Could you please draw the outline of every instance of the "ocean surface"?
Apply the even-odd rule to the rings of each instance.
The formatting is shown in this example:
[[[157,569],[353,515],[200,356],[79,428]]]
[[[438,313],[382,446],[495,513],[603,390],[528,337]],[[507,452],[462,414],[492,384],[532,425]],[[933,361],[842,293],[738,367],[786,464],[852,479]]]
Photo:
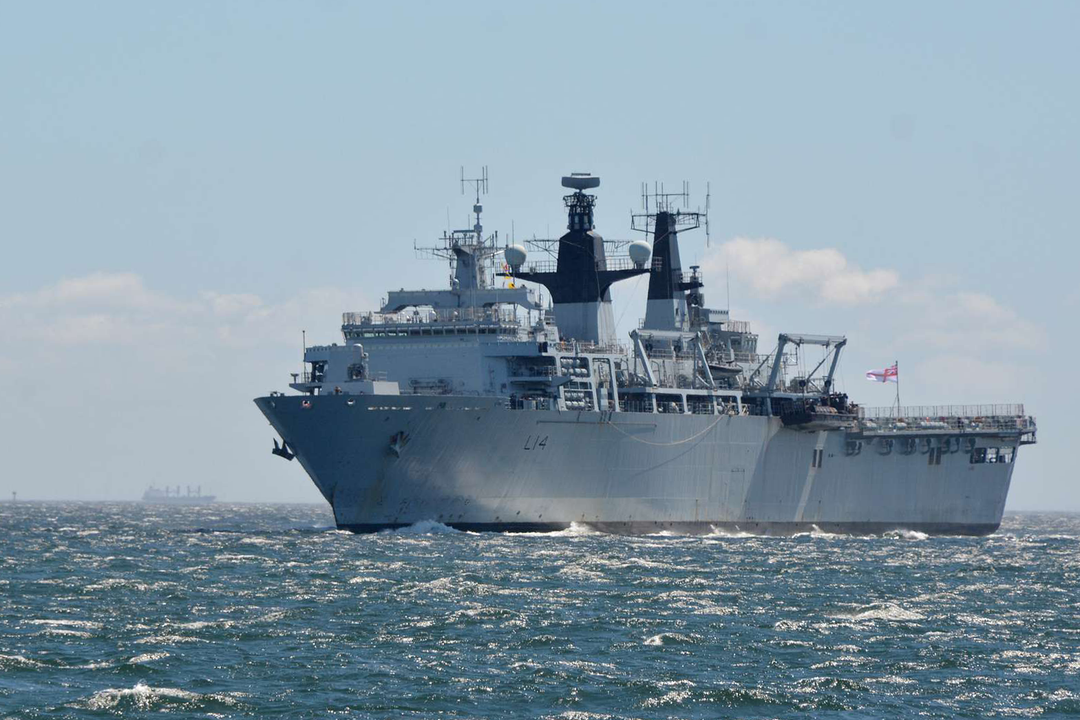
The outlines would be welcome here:
[[[0,718],[173,717],[420,718],[691,718],[1080,717],[1080,515],[1015,514],[990,538],[931,538],[912,532],[868,538],[810,534],[785,539],[730,535],[621,537],[574,530],[536,535],[466,534],[429,522],[401,531],[359,536],[335,530],[327,507],[237,504],[182,508],[126,504],[7,503],[0,506]]]

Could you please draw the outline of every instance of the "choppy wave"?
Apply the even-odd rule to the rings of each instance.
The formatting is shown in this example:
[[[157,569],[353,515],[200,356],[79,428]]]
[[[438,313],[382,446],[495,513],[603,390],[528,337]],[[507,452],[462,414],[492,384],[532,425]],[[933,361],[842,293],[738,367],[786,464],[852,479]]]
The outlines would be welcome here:
[[[908,610],[893,602],[870,603],[850,611],[839,613],[831,617],[842,619],[863,620],[879,620],[899,622],[925,620],[926,616],[921,613],[912,610]]]
[[[812,524],[810,532],[797,533],[792,536],[798,538],[808,537],[815,538],[828,538],[832,539],[839,538],[848,539],[850,536],[825,531],[815,524]]]
[[[34,668],[45,667],[44,663],[27,657],[23,655],[14,655],[0,654],[0,670],[5,670],[25,668]]]
[[[986,538],[935,538],[905,529],[866,538],[814,531],[790,538],[719,529],[712,535],[624,537],[596,532],[585,523],[545,534],[464,533],[432,520],[378,535],[360,535],[334,530],[329,512],[318,506],[216,506],[163,512],[134,505],[20,505],[0,505],[0,675],[0,703],[8,718],[48,717],[548,717],[572,720],[734,717],[1075,716],[1080,712],[1080,603],[1080,516],[1008,516],[1000,534]]]
[[[458,534],[463,532],[437,521],[431,520],[423,520],[401,528],[383,530],[380,534],[409,535],[450,534]]]
[[[744,538],[754,538],[767,537],[764,535],[756,534],[736,529],[734,530],[728,530],[715,525],[711,527],[711,531],[706,537]]]
[[[655,646],[659,646],[685,644],[693,642],[692,638],[683,634],[671,632],[665,632],[654,635],[647,638],[643,641],[643,645]]]
[[[560,530],[512,533],[506,534],[521,537],[538,536],[554,538],[565,537],[578,537],[592,535],[600,535],[604,534],[588,524],[572,521],[568,527]]]
[[[140,681],[134,687],[121,689],[109,688],[96,692],[82,704],[89,710],[107,710],[115,712],[132,711],[158,711],[163,712],[169,709],[177,709],[187,711],[209,711],[217,709],[233,709],[240,705],[239,694],[218,693],[202,694],[177,688],[161,687],[153,687]]]
[[[171,653],[163,652],[154,652],[138,655],[133,657],[128,660],[128,664],[136,665],[149,663],[169,657]]]
[[[886,537],[908,540],[925,540],[929,538],[929,535],[923,532],[905,529],[898,529],[885,533]]]
[[[65,619],[50,619],[35,618],[25,621],[30,625],[42,625],[59,628],[73,628],[81,630],[99,630],[103,627],[102,623],[85,620]]]

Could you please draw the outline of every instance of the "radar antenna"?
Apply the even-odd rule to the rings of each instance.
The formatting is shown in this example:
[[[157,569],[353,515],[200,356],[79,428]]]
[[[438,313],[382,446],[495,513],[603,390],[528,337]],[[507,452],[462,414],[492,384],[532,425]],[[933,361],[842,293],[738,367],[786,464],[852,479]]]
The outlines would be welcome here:
[[[682,230],[689,230],[704,226],[706,230],[706,239],[708,244],[709,232],[708,218],[710,199],[708,184],[704,208],[689,209],[690,193],[690,185],[688,181],[683,181],[681,190],[677,192],[667,192],[663,183],[654,182],[651,193],[647,183],[641,184],[642,213],[631,213],[631,229],[651,236],[654,232],[657,215],[663,213],[670,215],[670,227]]]
[[[573,172],[569,175],[561,178],[562,187],[574,190],[574,194],[563,196],[564,203],[570,212],[571,223],[578,222],[588,224],[592,228],[593,209],[597,198],[584,192],[599,187],[600,179],[590,173]],[[547,237],[541,238],[533,237],[524,241],[526,246],[544,253],[554,261],[557,257],[557,251],[560,241],[557,237],[550,237],[550,226]],[[609,251],[618,252],[627,248],[632,244],[633,240],[601,238],[604,248]],[[568,225],[568,229],[576,229]]]
[[[473,229],[476,238],[479,240],[483,238],[481,220],[481,215],[483,208],[480,202],[480,195],[488,193],[488,169],[486,165],[482,167],[481,177],[477,178],[465,178],[464,169],[462,165],[460,177],[462,196],[465,192],[466,185],[472,186],[475,194],[475,199],[473,209],[475,216],[475,221]]]
[[[461,173],[460,178],[462,195],[465,195],[465,189],[466,183],[474,188],[477,201],[478,203],[480,194],[487,194],[488,190],[488,169],[486,165],[482,167],[481,176],[478,178],[466,178],[464,174],[464,166],[461,166]]]

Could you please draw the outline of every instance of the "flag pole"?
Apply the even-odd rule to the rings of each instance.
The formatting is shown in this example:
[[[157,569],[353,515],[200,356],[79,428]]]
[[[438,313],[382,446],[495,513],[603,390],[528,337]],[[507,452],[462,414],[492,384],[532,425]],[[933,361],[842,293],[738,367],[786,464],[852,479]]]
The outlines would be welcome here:
[[[900,412],[899,387],[898,361],[894,360],[894,367],[896,371],[895,379],[896,385],[896,396],[894,401],[896,409],[896,416],[899,420]]]

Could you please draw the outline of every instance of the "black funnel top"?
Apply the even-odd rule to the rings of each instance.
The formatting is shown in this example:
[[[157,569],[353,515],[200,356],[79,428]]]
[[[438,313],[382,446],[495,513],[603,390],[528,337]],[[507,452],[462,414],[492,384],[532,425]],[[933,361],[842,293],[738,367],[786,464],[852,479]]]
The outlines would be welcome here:
[[[596,198],[580,190],[563,198],[568,211],[568,232],[559,239],[556,272],[518,272],[517,277],[542,284],[547,287],[555,304],[610,301],[609,288],[614,282],[647,272],[647,269],[608,270],[603,238],[594,231],[593,212]]]
[[[662,300],[675,299],[679,294],[703,286],[700,282],[683,277],[679,252],[675,216],[669,212],[658,212],[655,221],[652,261],[652,268],[650,273],[648,295],[648,300]]]

